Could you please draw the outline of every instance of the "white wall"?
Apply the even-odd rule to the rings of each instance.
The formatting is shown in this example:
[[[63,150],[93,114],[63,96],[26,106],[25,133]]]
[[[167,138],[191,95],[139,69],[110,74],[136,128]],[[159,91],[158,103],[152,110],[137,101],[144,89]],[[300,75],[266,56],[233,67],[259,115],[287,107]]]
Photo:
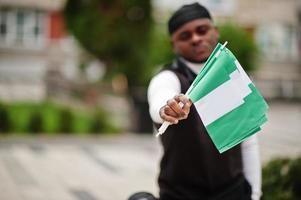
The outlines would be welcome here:
[[[5,101],[20,100],[41,100],[45,97],[46,93],[45,85],[43,81],[46,70],[46,61],[43,57],[39,57],[22,55],[0,54],[0,99]]]

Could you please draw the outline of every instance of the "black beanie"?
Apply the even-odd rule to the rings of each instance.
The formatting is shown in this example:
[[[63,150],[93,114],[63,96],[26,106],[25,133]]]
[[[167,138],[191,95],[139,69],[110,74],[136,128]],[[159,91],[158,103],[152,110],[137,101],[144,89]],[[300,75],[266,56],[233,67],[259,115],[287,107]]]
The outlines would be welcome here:
[[[168,28],[170,35],[183,25],[188,22],[193,20],[201,18],[205,18],[212,19],[208,10],[203,6],[198,3],[194,3],[192,4],[184,5],[174,13],[171,17],[168,22]]]

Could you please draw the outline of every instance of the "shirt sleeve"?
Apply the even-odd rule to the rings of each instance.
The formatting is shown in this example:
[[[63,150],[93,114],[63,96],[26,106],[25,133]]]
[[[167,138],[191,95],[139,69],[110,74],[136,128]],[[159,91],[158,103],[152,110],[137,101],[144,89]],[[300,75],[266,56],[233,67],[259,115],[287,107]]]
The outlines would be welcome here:
[[[250,184],[252,188],[252,200],[259,200],[261,196],[262,193],[261,188],[261,166],[259,153],[259,149],[257,135],[253,135],[247,140],[242,143],[242,152],[243,168],[244,174],[247,180]]]
[[[159,112],[160,108],[164,106],[167,102],[170,99],[181,92],[181,87],[180,82],[176,74],[171,71],[166,70],[161,72],[154,77],[153,78],[150,83],[148,89],[147,95],[148,99],[150,116],[155,123],[163,123],[163,121],[159,114]]]

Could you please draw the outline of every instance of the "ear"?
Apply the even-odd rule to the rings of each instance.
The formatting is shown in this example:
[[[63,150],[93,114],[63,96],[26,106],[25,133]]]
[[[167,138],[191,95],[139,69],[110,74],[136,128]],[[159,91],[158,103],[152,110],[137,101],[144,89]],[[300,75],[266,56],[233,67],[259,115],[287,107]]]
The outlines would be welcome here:
[[[177,54],[177,49],[174,41],[173,40],[172,38],[170,41],[170,42],[173,53]]]

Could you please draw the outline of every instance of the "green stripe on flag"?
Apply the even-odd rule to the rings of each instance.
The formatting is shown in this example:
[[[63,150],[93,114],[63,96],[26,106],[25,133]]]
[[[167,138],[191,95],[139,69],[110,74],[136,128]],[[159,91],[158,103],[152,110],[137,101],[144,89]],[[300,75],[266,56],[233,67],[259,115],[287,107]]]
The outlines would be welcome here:
[[[245,135],[245,131],[252,130],[252,127],[262,125],[262,123],[266,121],[266,118],[261,115],[266,112],[268,108],[266,103],[262,99],[261,95],[259,96],[257,91],[253,84],[250,84],[249,86],[253,92],[245,98],[245,103],[238,107],[232,111],[226,114],[206,127],[207,130],[214,143],[217,147],[219,149],[224,146],[233,146],[235,145],[244,138],[249,136],[249,134]],[[258,117],[260,119],[258,122]]]

